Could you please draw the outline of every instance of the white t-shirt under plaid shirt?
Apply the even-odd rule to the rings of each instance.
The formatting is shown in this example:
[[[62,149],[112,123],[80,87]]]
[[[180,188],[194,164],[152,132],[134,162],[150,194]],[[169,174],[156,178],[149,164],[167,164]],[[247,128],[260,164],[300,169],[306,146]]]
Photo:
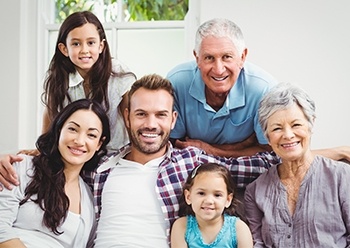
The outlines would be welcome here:
[[[182,193],[182,186],[192,169],[203,163],[212,162],[221,164],[230,170],[238,188],[242,188],[251,182],[264,172],[271,166],[279,163],[280,159],[272,152],[259,153],[254,156],[234,158],[222,158],[206,154],[204,151],[194,147],[190,147],[180,150],[174,149],[169,142],[167,152],[159,164],[154,190],[165,220],[166,235],[169,239],[170,229],[171,225],[178,216],[179,205],[178,201]],[[107,187],[105,183],[111,170],[126,154],[130,152],[130,147],[126,146],[118,153],[111,156],[100,165],[97,173],[87,174],[85,176],[86,180],[90,182],[94,190],[94,202],[98,219],[103,209],[101,208],[103,187]],[[118,194],[110,197],[124,201]],[[136,184],[139,182],[129,179],[130,183]],[[127,191],[127,185],[122,189]],[[99,222],[99,225],[104,225],[104,222]],[[111,231],[115,227],[109,226]],[[130,239],[137,237],[133,235]],[[143,205],[140,201],[140,207]]]

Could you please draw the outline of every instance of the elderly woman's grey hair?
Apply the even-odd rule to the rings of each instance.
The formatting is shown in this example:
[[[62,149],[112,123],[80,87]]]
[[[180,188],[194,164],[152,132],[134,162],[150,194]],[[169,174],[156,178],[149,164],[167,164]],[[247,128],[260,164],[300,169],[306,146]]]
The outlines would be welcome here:
[[[220,38],[225,37],[230,39],[233,43],[239,54],[242,54],[245,48],[246,48],[243,35],[240,28],[233,22],[227,19],[216,18],[203,23],[198,29],[196,33],[195,43],[195,47],[194,49],[197,55],[200,53],[201,44],[204,37],[205,38],[211,36],[216,38]]]
[[[309,123],[310,130],[312,129],[314,121],[316,117],[315,110],[315,103],[304,90],[296,86],[289,83],[280,83],[272,88],[263,98],[260,103],[258,112],[259,116],[259,122],[266,138],[268,139],[267,130],[267,123],[269,118],[277,111],[286,109],[290,107],[294,104],[296,104],[300,107]]]

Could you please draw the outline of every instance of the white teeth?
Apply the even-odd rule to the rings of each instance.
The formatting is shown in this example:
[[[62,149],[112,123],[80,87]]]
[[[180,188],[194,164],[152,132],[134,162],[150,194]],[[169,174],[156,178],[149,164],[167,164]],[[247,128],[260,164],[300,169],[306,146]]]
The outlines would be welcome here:
[[[223,76],[225,77],[212,77],[213,79],[217,81],[221,81],[225,80],[228,76]]]
[[[145,133],[141,134],[146,137],[153,138],[158,136],[158,134],[143,134]]]
[[[83,151],[71,148],[70,148],[73,153],[83,153]]]
[[[299,143],[298,142],[294,142],[295,143],[286,144],[284,144],[281,146],[286,148],[295,146]]]

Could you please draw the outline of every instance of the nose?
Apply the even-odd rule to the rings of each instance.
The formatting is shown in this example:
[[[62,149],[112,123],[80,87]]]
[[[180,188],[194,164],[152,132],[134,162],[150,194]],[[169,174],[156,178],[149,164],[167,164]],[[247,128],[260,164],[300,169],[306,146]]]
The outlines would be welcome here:
[[[74,140],[74,143],[79,146],[82,146],[84,143],[84,135],[80,134],[77,134]]]
[[[285,128],[283,136],[285,137],[283,138],[290,139],[291,139],[295,137],[295,135],[291,127],[286,127],[288,128]]]
[[[156,128],[157,126],[157,119],[155,115],[148,115],[146,119],[144,124],[145,124],[146,127],[151,129],[152,128]]]
[[[85,54],[89,53],[88,52],[88,45],[86,44],[82,44],[81,47],[80,53]]]
[[[226,70],[225,65],[223,61],[219,59],[217,59],[214,64],[212,70],[213,68],[213,70],[215,74],[219,75],[223,74]]]
[[[214,199],[212,195],[207,195],[205,198],[205,203],[209,204],[213,204],[214,200],[212,199]]]

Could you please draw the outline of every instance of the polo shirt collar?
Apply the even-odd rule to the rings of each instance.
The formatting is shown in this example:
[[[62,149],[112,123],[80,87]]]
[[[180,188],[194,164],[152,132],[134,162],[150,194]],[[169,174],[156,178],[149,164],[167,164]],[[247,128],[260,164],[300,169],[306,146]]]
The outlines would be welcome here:
[[[232,89],[231,89],[229,94],[224,105],[218,112],[223,111],[227,112],[226,111],[244,106],[245,104],[245,89],[243,83],[244,71],[244,67],[241,71],[239,76],[237,80]],[[213,109],[206,103],[205,92],[205,84],[203,80],[202,79],[200,71],[198,67],[197,68],[195,72],[194,80],[192,81],[190,86],[189,93],[195,99],[203,104],[205,109],[213,111]],[[200,80],[195,80],[198,79]]]

